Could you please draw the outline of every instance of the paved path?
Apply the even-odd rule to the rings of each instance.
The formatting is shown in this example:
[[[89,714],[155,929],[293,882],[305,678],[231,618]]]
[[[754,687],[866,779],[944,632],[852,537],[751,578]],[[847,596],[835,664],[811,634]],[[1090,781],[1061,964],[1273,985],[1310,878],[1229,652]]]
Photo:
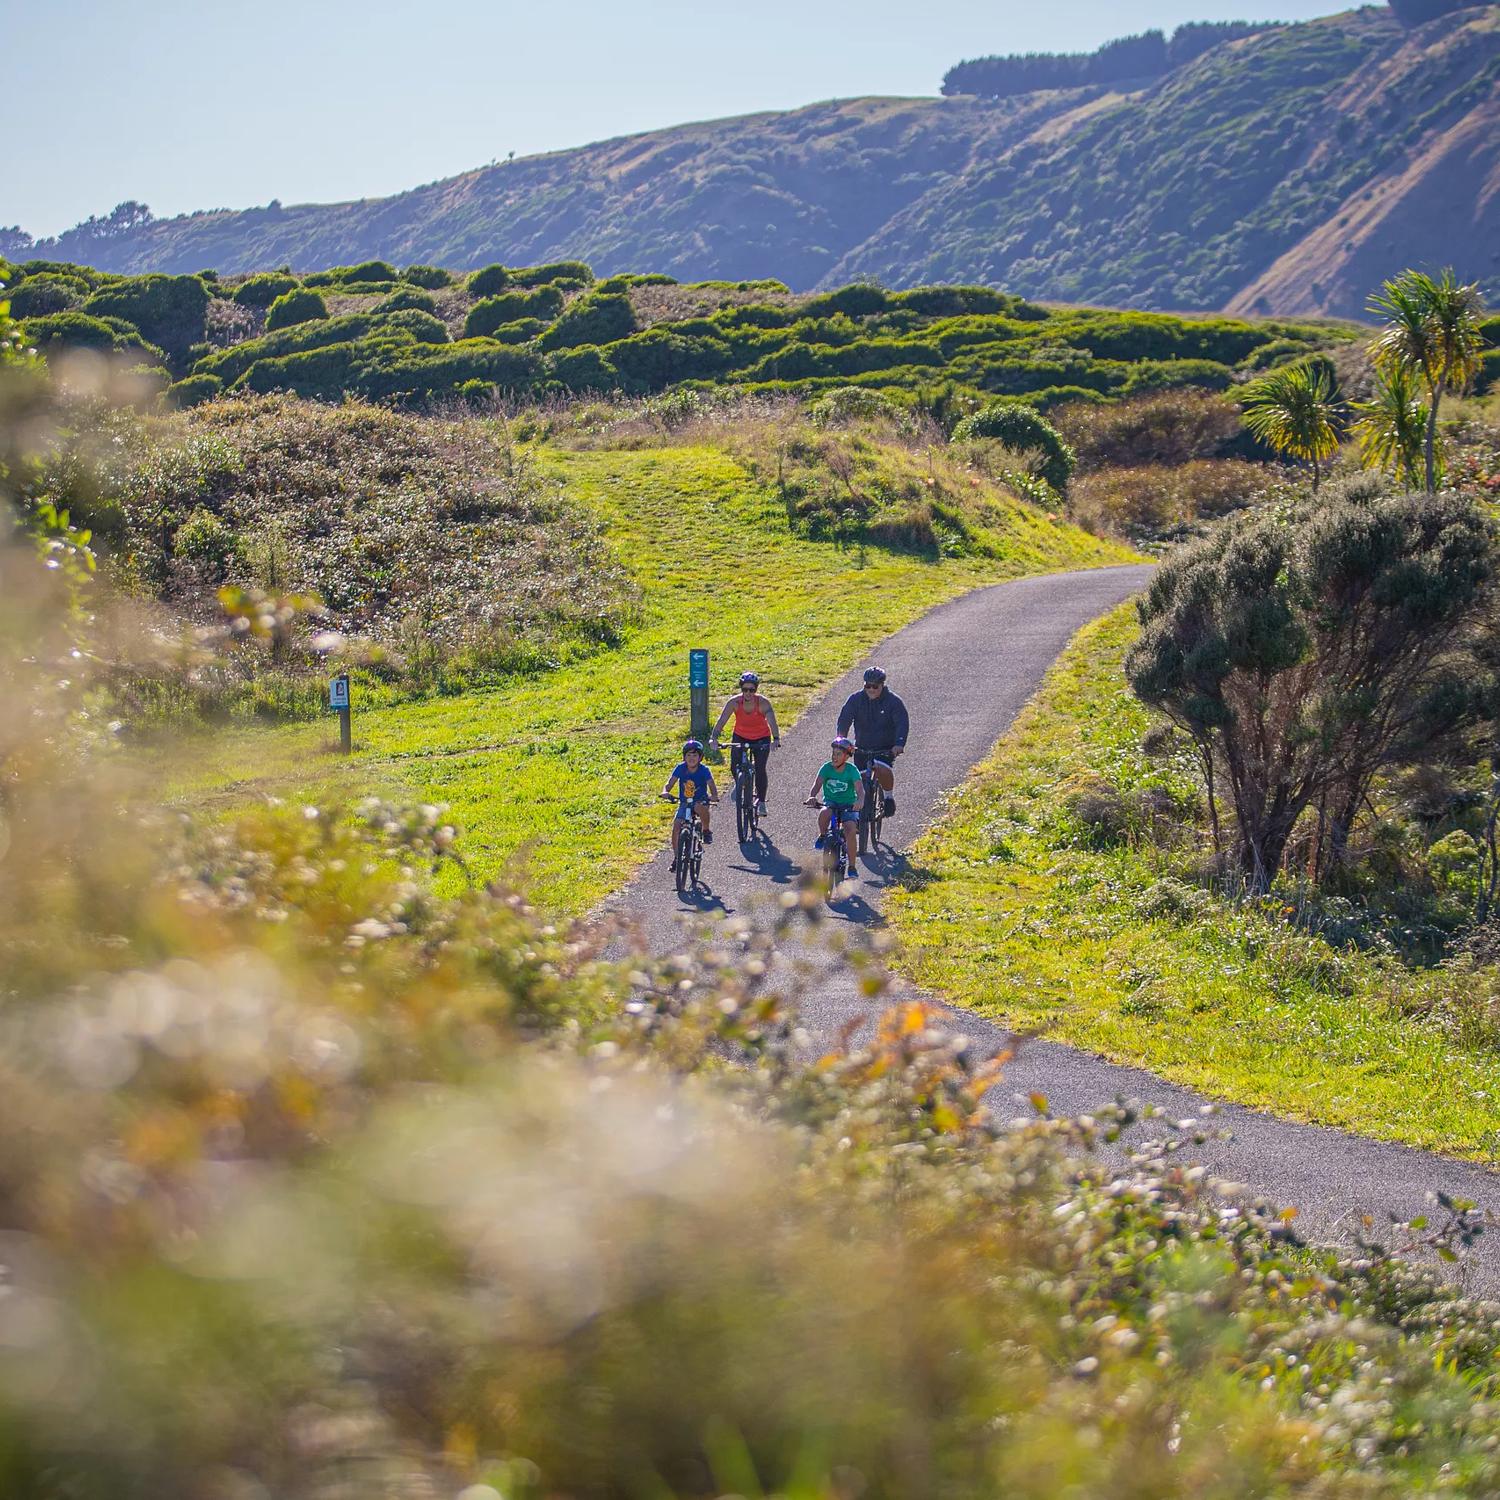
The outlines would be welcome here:
[[[1012,722],[1077,629],[1140,589],[1151,573],[1148,567],[1120,567],[1024,579],[977,591],[936,609],[873,651],[912,713],[911,749],[898,765],[898,817],[885,829],[888,840],[905,847],[939,814],[943,794],[960,784]],[[1500,1207],[1500,1178],[1471,1165],[1224,1105],[1218,1121],[1234,1138],[1205,1148],[1201,1156],[1219,1176],[1246,1182],[1276,1201],[1298,1206],[1300,1232],[1317,1239],[1345,1238],[1366,1211],[1384,1225],[1389,1211],[1407,1218],[1426,1210],[1432,1189]],[[838,706],[860,684],[861,662],[804,713],[771,760],[772,806],[757,847],[737,847],[724,770],[715,769],[726,796],[703,870],[712,892],[695,907],[685,908],[672,887],[666,848],[609,907],[638,921],[652,950],[666,952],[681,944],[683,911],[753,915],[757,903],[794,883],[812,861],[813,814],[799,804],[825,754]],[[1006,1091],[1023,1101],[1039,1090],[1059,1113],[1086,1113],[1122,1095],[1156,1103],[1180,1118],[1207,1103],[1203,1096],[1080,1050],[1052,1043],[1031,1043],[1011,1065],[993,1103],[1007,1114]],[[820,1046],[832,1042],[848,1019],[868,1016],[891,1000],[868,1001],[832,953],[809,947],[796,957],[812,967],[802,998],[804,1022]],[[879,921],[880,893],[901,856],[882,850],[849,897],[830,908],[835,923],[871,925]],[[1500,1233],[1465,1265],[1461,1275],[1475,1286],[1500,1290]],[[1005,1043],[1004,1029],[956,1007],[950,1019],[986,1055]],[[1441,1086],[1438,1080],[1413,1080],[1413,1087]]]

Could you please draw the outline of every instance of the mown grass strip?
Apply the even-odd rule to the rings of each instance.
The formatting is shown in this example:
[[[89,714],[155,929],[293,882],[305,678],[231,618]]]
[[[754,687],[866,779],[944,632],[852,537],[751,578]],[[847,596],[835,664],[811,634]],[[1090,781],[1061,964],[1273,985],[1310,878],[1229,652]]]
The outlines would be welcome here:
[[[1402,1013],[1403,971],[1395,961],[1339,947],[1287,923],[1284,914],[1234,904],[1192,884],[1183,856],[1147,846],[1087,848],[1063,811],[1072,793],[1101,778],[1124,790],[1168,781],[1182,772],[1147,761],[1138,750],[1147,715],[1124,686],[1121,662],[1136,629],[1130,605],[1081,631],[1011,731],[955,798],[950,813],[919,841],[913,853],[914,880],[888,898],[903,969],[913,980],[1004,1025],[1033,1029],[1225,1099],[1290,1117],[1470,1158],[1493,1160],[1500,1154],[1500,1057],[1465,1047],[1439,1022]]]
[[[562,912],[581,912],[621,885],[662,835],[663,816],[651,798],[670,768],[687,719],[686,652],[697,644],[711,651],[713,699],[728,695],[742,666],[755,665],[787,725],[819,690],[872,644],[934,605],[973,587],[1022,574],[1131,561],[1133,554],[1025,506],[1013,506],[999,559],[933,559],[874,547],[843,548],[794,536],[776,497],[719,448],[694,447],[624,452],[541,452],[572,498],[603,518],[611,541],[643,590],[642,620],[622,646],[558,670],[483,691],[360,712],[356,703],[356,754],[346,763],[331,756],[328,724],[245,731],[193,745],[197,763],[181,777],[180,797],[232,803],[257,794],[336,801],[376,792],[450,804],[476,876],[487,879],[519,866],[536,900]]]

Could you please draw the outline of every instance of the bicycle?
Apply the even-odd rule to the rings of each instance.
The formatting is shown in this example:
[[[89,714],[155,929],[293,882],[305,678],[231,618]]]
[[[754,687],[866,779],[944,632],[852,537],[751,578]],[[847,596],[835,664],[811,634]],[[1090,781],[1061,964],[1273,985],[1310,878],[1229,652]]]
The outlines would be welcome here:
[[[874,774],[874,766],[878,763],[889,768],[889,763],[869,752],[855,750],[854,760],[860,771],[865,794],[858,824],[858,848],[861,855],[867,854],[872,845],[878,846],[884,821],[885,789]]]
[[[683,822],[683,831],[677,842],[677,847],[671,867],[679,897],[697,893],[701,887],[701,870],[704,847],[703,830],[695,811],[689,806],[689,815],[685,818],[679,813],[673,822]],[[670,794],[662,794],[662,800],[675,802],[679,799]]]
[[[855,809],[835,804],[828,804],[809,798],[806,805],[819,810],[828,805],[831,814],[828,830],[822,842],[822,872],[830,893],[848,878],[848,852],[845,824],[848,817]]]
[[[754,757],[749,750],[749,742],[736,739],[731,742],[731,756],[737,756],[738,764],[735,774],[733,793],[736,809],[736,823],[738,842],[743,845],[754,839],[758,831],[759,817],[755,792]],[[719,744],[714,740],[713,746],[717,751]]]

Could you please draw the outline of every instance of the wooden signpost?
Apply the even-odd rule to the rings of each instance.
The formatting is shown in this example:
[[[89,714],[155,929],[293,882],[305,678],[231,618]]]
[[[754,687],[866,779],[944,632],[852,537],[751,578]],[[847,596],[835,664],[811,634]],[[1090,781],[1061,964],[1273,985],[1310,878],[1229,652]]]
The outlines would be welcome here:
[[[338,713],[340,722],[340,754],[349,755],[352,749],[352,734],[349,678],[347,673],[339,673],[329,680],[329,707]]]

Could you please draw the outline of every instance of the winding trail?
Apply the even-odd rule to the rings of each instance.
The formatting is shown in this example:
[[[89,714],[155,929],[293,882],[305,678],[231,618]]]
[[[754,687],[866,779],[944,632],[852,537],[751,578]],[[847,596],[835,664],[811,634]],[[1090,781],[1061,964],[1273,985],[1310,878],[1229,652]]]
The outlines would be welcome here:
[[[940,813],[942,795],[958,786],[1003,735],[1077,629],[1141,589],[1151,574],[1148,566],[1126,566],[1033,577],[976,591],[933,610],[873,651],[912,713],[911,745],[898,767],[898,813],[885,835],[897,848],[907,846]],[[1299,1232],[1318,1241],[1348,1240],[1368,1212],[1378,1225],[1427,1211],[1432,1190],[1500,1207],[1500,1178],[1480,1166],[1221,1104],[1217,1121],[1233,1138],[1204,1147],[1200,1159],[1222,1178],[1241,1181],[1279,1203],[1297,1206]],[[607,908],[636,922],[652,952],[669,952],[683,943],[682,912],[753,916],[758,903],[794,884],[812,860],[813,815],[800,802],[824,758],[837,707],[859,684],[864,660],[807,708],[771,762],[772,804],[756,848],[737,847],[724,767],[715,767],[725,797],[703,868],[711,894],[687,909],[672,888],[668,850],[664,849]],[[1028,1096],[1036,1090],[1060,1113],[1085,1113],[1121,1096],[1159,1104],[1176,1118],[1196,1114],[1207,1097],[1070,1046],[1032,1041],[1009,1066],[993,1102],[1003,1113],[1029,1113]],[[832,1044],[850,1019],[870,1017],[892,1001],[892,992],[869,1001],[827,943],[799,945],[803,1021],[819,1049]],[[830,907],[831,924],[878,924],[881,892],[901,856],[884,848],[863,871],[851,895]],[[1473,1290],[1500,1291],[1499,1235],[1486,1236],[1458,1273]],[[963,1009],[947,1007],[951,1023],[985,1056],[1006,1043],[1006,1030]],[[1413,1079],[1413,1087],[1441,1087],[1441,1080]]]

